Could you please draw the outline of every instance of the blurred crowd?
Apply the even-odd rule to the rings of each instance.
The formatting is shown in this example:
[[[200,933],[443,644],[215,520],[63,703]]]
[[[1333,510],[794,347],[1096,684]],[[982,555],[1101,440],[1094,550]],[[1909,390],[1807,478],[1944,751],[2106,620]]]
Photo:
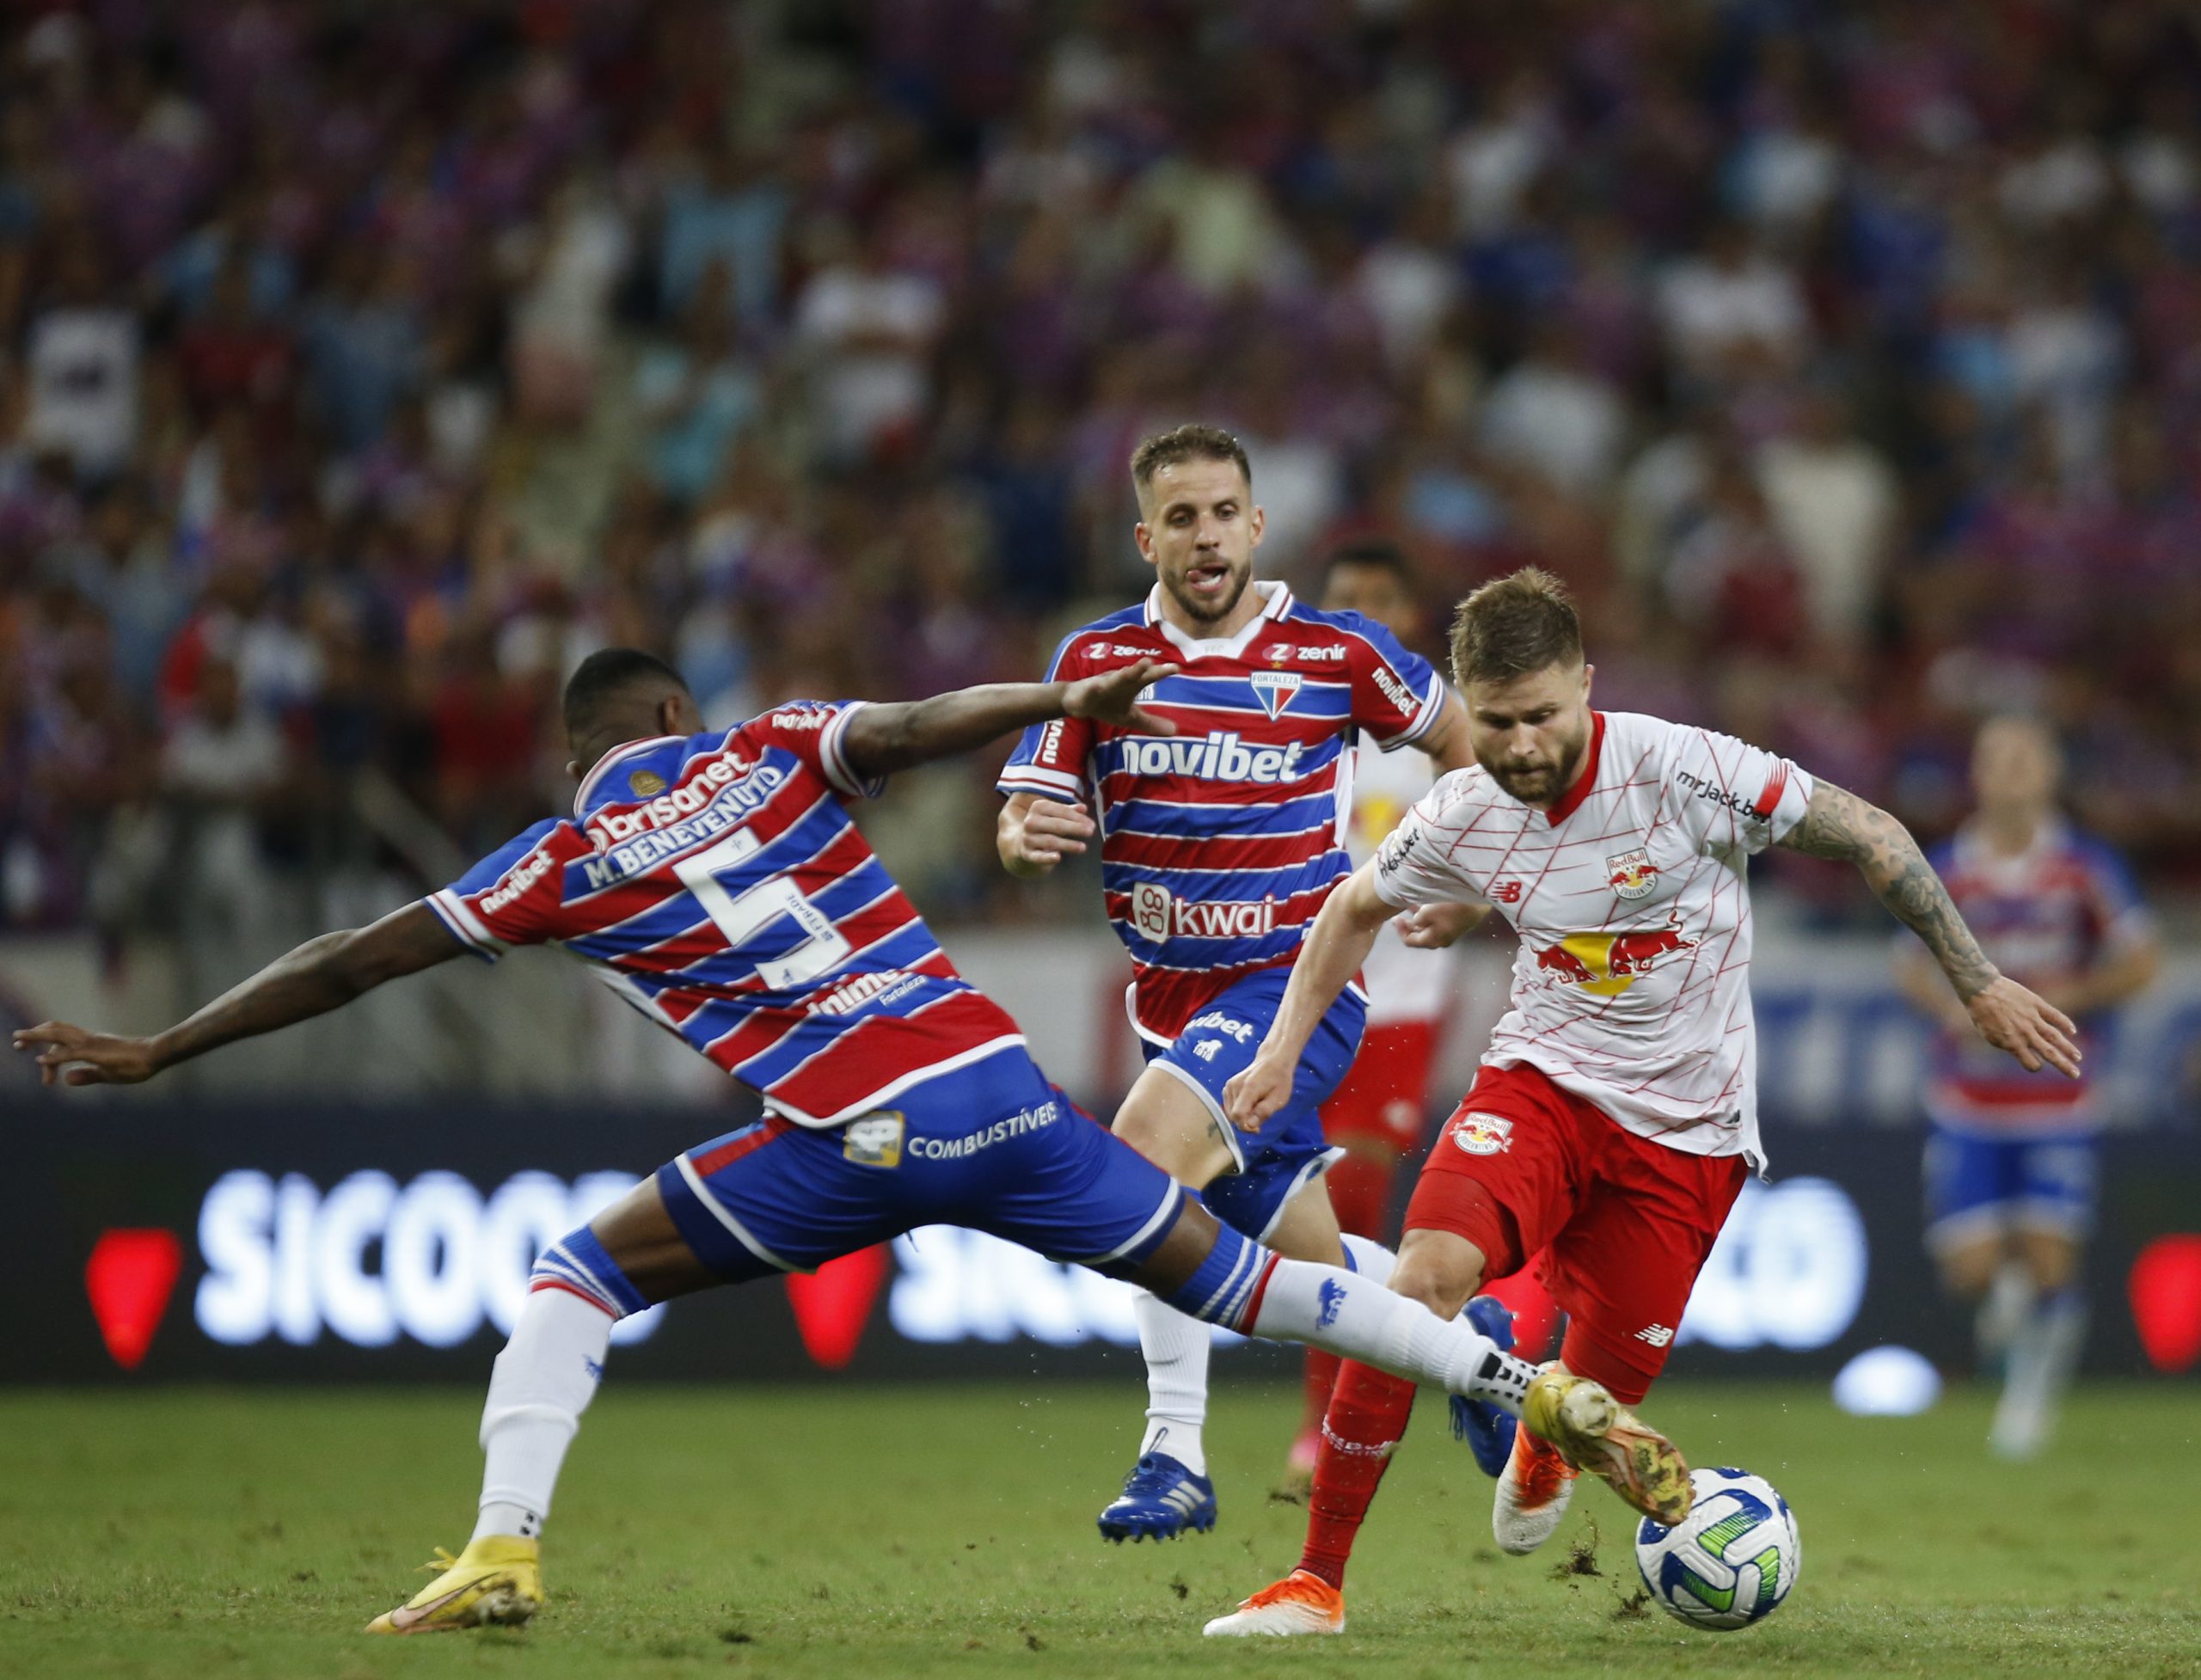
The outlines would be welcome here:
[[[1065,627],[1143,592],[1125,460],[1142,431],[1193,417],[1229,424],[1248,444],[1269,524],[1265,569],[1309,587],[1327,543],[1383,532],[1407,546],[1433,602],[1532,559],[1580,592],[1603,702],[1712,722],[1781,749],[1938,834],[1961,813],[1970,727],[1985,709],[2040,708],[2064,732],[2078,807],[2161,885],[2201,874],[2201,25],[2162,0],[1295,0],[1224,8],[1185,0],[528,0],[397,6],[318,0],[101,0],[13,8],[0,41],[0,927],[148,926],[184,904],[249,917],[270,883],[402,853],[424,827],[471,855],[551,807],[563,776],[555,694],[592,647],[631,641],[675,657],[720,722],[792,693],[892,696],[1038,672]],[[990,761],[923,793],[920,897],[949,915],[1030,915],[1033,897],[990,868]]]

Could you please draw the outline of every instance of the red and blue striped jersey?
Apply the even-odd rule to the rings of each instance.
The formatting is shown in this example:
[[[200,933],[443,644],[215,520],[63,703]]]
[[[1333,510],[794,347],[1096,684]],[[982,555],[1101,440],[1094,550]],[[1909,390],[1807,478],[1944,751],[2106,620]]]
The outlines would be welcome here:
[[[1990,962],[2020,984],[2035,987],[2071,978],[2097,966],[2118,946],[2152,938],[2151,923],[2126,864],[2112,849],[2054,819],[2044,824],[2026,851],[2014,856],[1996,854],[1977,831],[1966,828],[1929,857]],[[1928,1101],[1934,1117],[1944,1123],[1992,1131],[2088,1125],[2102,1119],[2093,1077],[2073,1081],[2049,1068],[2028,1074],[2008,1056],[1970,1033],[1939,1035]],[[2099,1018],[2079,1021],[2082,1046],[2095,1052],[2105,1022]],[[2082,1071],[2091,1076],[2100,1056],[2092,1053]]]
[[[1088,720],[1061,719],[1027,730],[996,784],[1003,793],[1091,801],[1100,828],[1106,913],[1135,963],[1132,1021],[1144,1037],[1168,1043],[1211,997],[1253,972],[1291,963],[1309,924],[1337,880],[1347,874],[1352,747],[1357,729],[1389,751],[1417,741],[1435,722],[1448,691],[1441,677],[1382,626],[1357,614],[1325,612],[1297,603],[1281,583],[1255,584],[1266,598],[1264,612],[1233,638],[1195,641],[1162,618],[1159,588],[1143,604],[1076,630],[1058,648],[1048,679],[1073,680],[1150,659],[1181,667],[1149,690],[1144,704],[1177,724],[1178,734],[1162,738]]]
[[[846,813],[845,801],[880,791],[856,777],[842,752],[845,729],[861,703],[794,702],[725,732],[634,741],[606,753],[579,786],[573,817],[537,823],[426,902],[465,947],[491,961],[512,946],[554,941],[581,958],[628,1002],[763,1096],[769,1107],[806,1126],[832,1126],[924,1082],[1024,1042],[1011,1017],[963,979]]]

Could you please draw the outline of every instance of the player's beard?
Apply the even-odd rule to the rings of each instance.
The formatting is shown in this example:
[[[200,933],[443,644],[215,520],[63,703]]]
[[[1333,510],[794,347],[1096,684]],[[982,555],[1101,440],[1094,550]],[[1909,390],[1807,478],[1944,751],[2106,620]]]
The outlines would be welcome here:
[[[1163,576],[1164,587],[1185,614],[1195,622],[1205,625],[1223,622],[1236,610],[1251,579],[1251,563],[1248,558],[1236,561],[1203,561],[1186,567],[1185,574]],[[1219,566],[1228,573],[1222,591],[1213,597],[1202,597],[1186,586],[1186,577],[1192,571],[1210,566]]]
[[[1486,757],[1478,751],[1477,761],[1493,777],[1504,792],[1524,805],[1546,806],[1556,800],[1580,773],[1590,733],[1588,714],[1585,707],[1577,732],[1562,745],[1555,763],[1533,765],[1499,757]]]

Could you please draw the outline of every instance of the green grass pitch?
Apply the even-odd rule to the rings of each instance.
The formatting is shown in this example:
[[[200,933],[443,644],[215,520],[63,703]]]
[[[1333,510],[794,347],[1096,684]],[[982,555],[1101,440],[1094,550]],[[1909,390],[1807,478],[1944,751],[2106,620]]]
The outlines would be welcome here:
[[[110,1677],[616,1677],[1239,1676],[1589,1677],[1681,1674],[2201,1677],[2201,1395],[2190,1384],[2095,1386],[2075,1398],[2059,1446],[2022,1471],[1986,1458],[1984,1395],[1960,1392],[1923,1419],[1857,1421],[1834,1413],[1821,1387],[1668,1386],[1650,1410],[1700,1464],[1740,1463],[1774,1479],[1799,1513],[1805,1564],[1795,1595],[1767,1626],[1733,1634],[1697,1633],[1636,1602],[1628,1517],[1603,1488],[1585,1488],[1558,1541],[1530,1560],[1501,1558],[1489,1543],[1487,1483],[1425,1401],[1356,1556],[1346,1638],[1254,1646],[1201,1640],[1200,1623],[1295,1560],[1303,1511],[1267,1496],[1295,1403],[1281,1387],[1227,1389],[1211,1432],[1223,1509],[1217,1532],[1165,1546],[1104,1546],[1091,1521],[1131,1456],[1141,1397],[1136,1383],[1033,1388],[622,1389],[614,1380],[585,1422],[549,1530],[547,1609],[528,1629],[389,1641],[361,1638],[360,1624],[413,1591],[431,1547],[463,1542],[478,1471],[475,1395],[455,1390],[0,1393],[0,1676],[99,1680]]]

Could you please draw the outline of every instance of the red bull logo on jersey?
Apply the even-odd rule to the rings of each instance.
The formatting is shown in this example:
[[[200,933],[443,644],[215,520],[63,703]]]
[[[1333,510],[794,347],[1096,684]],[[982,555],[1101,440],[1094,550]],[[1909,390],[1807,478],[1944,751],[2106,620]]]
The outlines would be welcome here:
[[[1610,888],[1621,899],[1635,900],[1646,897],[1654,890],[1658,872],[1651,861],[1646,849],[1637,849],[1605,858]]]
[[[1258,937],[1275,929],[1276,900],[1186,902],[1177,899],[1168,888],[1156,882],[1137,883],[1131,891],[1131,922],[1141,935],[1157,943],[1176,937],[1225,939]]]
[[[1510,1150],[1512,1119],[1487,1112],[1467,1112],[1451,1127],[1450,1136],[1455,1144],[1468,1154],[1487,1156]]]
[[[1185,776],[1203,780],[1272,784],[1297,780],[1304,744],[1297,741],[1279,748],[1248,746],[1236,731],[1212,732],[1204,737],[1126,739],[1120,745],[1124,769],[1136,775]],[[1272,716],[1283,708],[1279,702],[1271,707]]]
[[[1640,976],[1650,973],[1662,958],[1674,953],[1694,949],[1698,941],[1674,925],[1664,928],[1620,932],[1579,933],[1568,935],[1557,944],[1536,950],[1537,967],[1598,996],[1614,996],[1626,990]]]

